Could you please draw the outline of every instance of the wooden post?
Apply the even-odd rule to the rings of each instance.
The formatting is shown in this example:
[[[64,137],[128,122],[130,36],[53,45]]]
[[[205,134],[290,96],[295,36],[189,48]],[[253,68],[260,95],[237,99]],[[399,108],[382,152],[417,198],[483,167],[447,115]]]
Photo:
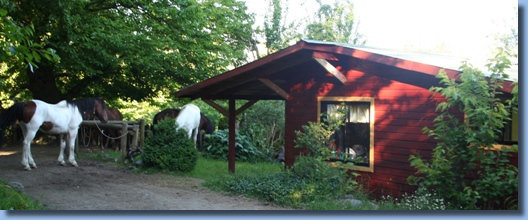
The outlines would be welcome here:
[[[127,136],[129,135],[125,135],[128,131],[128,125],[127,123],[123,123],[121,129],[121,135],[124,135],[123,138],[122,136],[120,141],[121,151],[121,155],[120,159],[122,163],[124,163],[126,159],[127,155],[127,151],[126,147],[127,141]]]
[[[139,131],[139,125],[133,125],[133,130],[132,128],[133,132],[132,133],[133,137],[132,142],[131,149],[134,148],[134,149],[138,147]]]
[[[139,121],[140,131],[139,129],[140,134],[139,143],[139,147],[142,148],[144,147],[145,131],[145,121],[146,120],[142,119]]]
[[[236,117],[235,110],[236,112],[235,100],[236,99],[233,98],[229,99],[229,121],[228,119],[229,125],[229,136],[228,143],[229,141],[228,161],[229,173],[235,174],[235,158],[236,154],[235,141],[235,123]]]

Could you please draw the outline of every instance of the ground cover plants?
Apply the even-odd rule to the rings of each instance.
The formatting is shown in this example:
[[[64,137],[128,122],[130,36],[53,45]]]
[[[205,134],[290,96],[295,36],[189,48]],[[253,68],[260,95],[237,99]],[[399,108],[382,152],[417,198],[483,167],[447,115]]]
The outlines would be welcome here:
[[[11,187],[9,184],[1,180],[0,181],[0,210],[45,210],[46,208],[36,200],[30,198],[22,192],[20,192]]]

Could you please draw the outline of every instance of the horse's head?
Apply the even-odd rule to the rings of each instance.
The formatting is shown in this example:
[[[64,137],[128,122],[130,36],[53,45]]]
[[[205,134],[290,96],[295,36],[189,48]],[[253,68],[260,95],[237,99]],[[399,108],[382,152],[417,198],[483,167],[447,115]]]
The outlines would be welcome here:
[[[95,98],[94,101],[94,113],[97,118],[102,122],[105,123],[108,121],[108,117],[106,109],[107,108],[105,103],[103,99],[101,98]]]
[[[201,113],[200,129],[204,129],[207,135],[208,134],[212,134],[215,130],[215,128],[213,122],[207,117],[205,115]]]

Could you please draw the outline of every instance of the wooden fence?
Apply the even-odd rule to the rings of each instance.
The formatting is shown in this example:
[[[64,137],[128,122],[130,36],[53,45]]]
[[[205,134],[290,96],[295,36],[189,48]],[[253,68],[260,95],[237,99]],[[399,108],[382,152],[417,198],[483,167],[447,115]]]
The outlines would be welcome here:
[[[120,136],[116,137],[107,136],[107,138],[114,139],[120,139],[120,144],[121,152],[120,161],[124,163],[129,155],[127,154],[131,151],[143,148],[144,144],[145,134],[145,121],[143,119],[136,121],[117,121],[111,120],[104,123],[98,120],[84,120],[81,124],[80,130],[84,127],[95,127],[100,134],[103,128],[109,129],[113,129],[121,131]],[[127,149],[127,143],[130,137],[131,143]],[[78,137],[76,145],[79,146],[78,141]]]

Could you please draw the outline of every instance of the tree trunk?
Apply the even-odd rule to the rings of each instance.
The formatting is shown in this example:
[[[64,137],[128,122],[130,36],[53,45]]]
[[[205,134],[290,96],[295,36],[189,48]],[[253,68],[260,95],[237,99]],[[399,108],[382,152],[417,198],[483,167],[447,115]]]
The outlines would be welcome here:
[[[27,87],[29,91],[31,91],[34,99],[38,99],[49,103],[54,104],[64,99],[64,95],[60,92],[56,85],[56,79],[53,73],[53,67],[46,65],[43,62],[39,67],[32,72],[29,70],[27,71],[28,79],[28,83]]]

